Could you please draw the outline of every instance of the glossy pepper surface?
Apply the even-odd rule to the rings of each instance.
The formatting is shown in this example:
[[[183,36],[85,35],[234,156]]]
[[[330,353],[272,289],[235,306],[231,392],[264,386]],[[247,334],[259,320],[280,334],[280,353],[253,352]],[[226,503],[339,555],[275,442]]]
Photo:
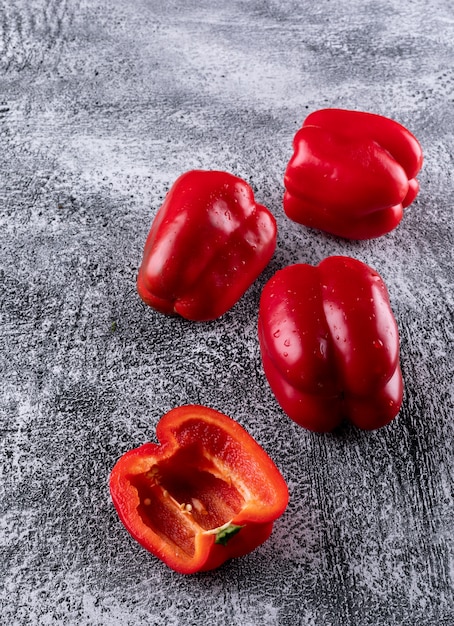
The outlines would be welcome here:
[[[248,553],[264,542],[271,534],[273,523],[284,511],[288,502],[287,485],[273,461],[251,436],[234,420],[212,409],[196,405],[175,408],[160,419],[156,430],[159,444],[148,443],[123,455],[112,469],[110,480],[110,488],[112,499],[121,520],[128,531],[141,545],[177,572],[187,574],[216,568],[228,559]]]
[[[388,423],[397,415],[402,401],[403,385],[399,359],[399,338],[397,325],[391,309],[387,289],[378,273],[365,264],[349,257],[333,256],[325,259],[317,266],[295,264],[278,271],[265,286],[261,298],[259,312],[259,338],[264,370],[270,386],[282,408],[295,422],[312,431],[325,432],[333,430],[346,418],[362,429],[376,429]]]
[[[294,137],[294,152],[288,164],[285,174],[284,210],[288,217],[297,222],[344,238],[359,239],[375,238],[393,230],[402,220],[404,208],[411,204],[419,191],[419,184],[416,177],[422,165],[423,158],[421,147],[416,138],[403,126],[391,119],[371,113],[339,109],[323,109],[310,114]]]
[[[178,178],[167,195],[153,222],[146,243],[137,281],[137,291],[146,304],[165,314],[178,314],[192,321],[205,321],[220,317],[235,304],[265,268],[274,253],[276,242],[276,221],[267,208],[255,202],[253,191],[245,181],[226,172],[196,170],[187,172]]]

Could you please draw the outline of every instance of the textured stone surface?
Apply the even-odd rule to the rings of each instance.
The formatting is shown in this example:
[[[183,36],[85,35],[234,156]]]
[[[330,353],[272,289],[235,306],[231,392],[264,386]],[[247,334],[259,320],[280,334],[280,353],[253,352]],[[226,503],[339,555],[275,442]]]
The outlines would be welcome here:
[[[453,365],[454,267],[453,255],[454,13],[451,0],[230,1],[6,0],[0,1],[0,190],[1,554],[1,624],[154,625],[206,624],[342,626],[447,626],[454,623]],[[337,434],[318,436],[302,430],[280,412],[262,373],[256,333],[257,309],[261,288],[275,270],[293,261],[316,263],[329,254],[349,254],[374,266],[386,281],[401,334],[401,358],[406,387],[404,405],[396,422],[379,432],[365,433],[347,427]],[[289,484],[292,501],[269,541],[256,551],[211,573],[184,578],[174,573],[137,545],[121,526],[109,498],[107,482],[111,467],[123,452],[153,438],[158,418],[173,406],[194,402],[206,404],[235,417],[273,457]],[[217,322],[199,325],[158,315],[142,304],[135,291],[135,278],[148,228],[169,186],[181,172],[195,167],[227,170],[246,179],[278,219],[278,248],[269,268],[233,309]],[[353,243],[308,230],[284,218],[281,204],[283,171],[291,153],[292,137],[309,111],[329,105],[385,114],[404,124],[421,140],[425,155],[420,195],[396,231],[376,241]]]

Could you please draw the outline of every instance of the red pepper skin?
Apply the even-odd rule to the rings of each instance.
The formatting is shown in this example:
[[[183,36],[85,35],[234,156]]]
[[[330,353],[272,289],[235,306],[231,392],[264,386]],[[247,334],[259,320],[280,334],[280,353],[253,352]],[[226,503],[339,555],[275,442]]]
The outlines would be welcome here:
[[[195,404],[173,409],[162,417],[157,426],[156,432],[159,444],[148,443],[123,455],[113,468],[110,478],[110,490],[113,503],[122,522],[131,535],[145,548],[177,572],[187,574],[214,569],[229,559],[247,554],[261,544],[270,536],[274,522],[284,511],[288,502],[287,485],[273,461],[252,437],[233,419],[212,409]]]
[[[312,113],[305,120],[302,127],[296,134],[293,142],[294,152],[288,164],[284,178],[285,191],[283,203],[286,216],[297,222],[347,239],[367,239],[381,236],[393,230],[402,220],[404,208],[411,204],[420,190],[416,176],[422,166],[423,158],[421,147],[417,140],[405,127],[390,119],[376,114],[339,109],[323,109]]]
[[[302,264],[291,265],[277,272],[263,288],[259,310],[259,340],[264,370],[271,388],[284,411],[299,425],[316,432],[328,432],[338,427],[346,417],[361,429],[374,430],[392,421],[399,411],[402,402],[403,384],[399,360],[399,340],[398,329],[390,305],[387,289],[378,273],[363,263],[349,257],[333,256],[325,259],[317,266]]]
[[[245,181],[226,172],[196,170],[187,172],[178,178],[170,190],[154,220],[147,239],[137,281],[137,290],[144,302],[164,314],[177,314],[192,321],[205,321],[218,318],[232,307],[262,272],[272,257],[276,246],[276,221],[267,208],[255,202],[252,189]]]

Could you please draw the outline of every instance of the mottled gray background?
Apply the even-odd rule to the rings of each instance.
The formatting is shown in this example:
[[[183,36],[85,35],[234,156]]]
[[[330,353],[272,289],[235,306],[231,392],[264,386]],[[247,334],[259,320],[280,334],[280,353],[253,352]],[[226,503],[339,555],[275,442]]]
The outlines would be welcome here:
[[[0,149],[1,544],[1,624],[162,625],[449,626],[454,623],[453,326],[454,9],[451,0],[183,1],[137,0],[1,0],[0,5]],[[153,438],[159,416],[174,406],[191,402],[209,405],[237,419],[273,457],[288,482],[292,500],[269,541],[253,553],[214,572],[185,578],[171,571],[134,542],[119,523],[106,487],[111,467],[123,452]],[[314,435],[298,427],[282,414],[263,376],[256,334],[258,299],[266,279],[290,262],[318,263],[325,255],[352,255],[376,267],[387,283],[400,332],[405,397],[400,416],[387,428],[370,434],[347,427],[333,435]],[[142,303],[135,292],[135,279],[148,229],[165,193],[177,176],[190,168],[223,169],[245,178],[278,219],[278,249],[268,269],[232,310],[216,323],[196,324],[160,316]],[[286,220],[281,206],[283,173],[291,152],[292,137],[309,112],[329,105],[386,114],[407,126],[421,140],[425,155],[420,195],[396,231],[380,239],[356,244],[312,231]]]

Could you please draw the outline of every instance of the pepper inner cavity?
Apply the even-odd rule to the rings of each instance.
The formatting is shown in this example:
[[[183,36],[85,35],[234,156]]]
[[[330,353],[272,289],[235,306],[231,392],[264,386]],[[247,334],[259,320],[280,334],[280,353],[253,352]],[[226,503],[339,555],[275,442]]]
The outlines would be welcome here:
[[[138,491],[142,510],[146,511],[146,516],[155,526],[155,517],[164,515],[162,508],[172,510],[181,518],[181,514],[190,516],[191,520],[204,530],[211,530],[227,523],[243,508],[245,500],[233,483],[229,476],[220,476],[219,471],[198,446],[179,450],[170,458],[155,465],[146,473],[136,477],[134,483]]]

